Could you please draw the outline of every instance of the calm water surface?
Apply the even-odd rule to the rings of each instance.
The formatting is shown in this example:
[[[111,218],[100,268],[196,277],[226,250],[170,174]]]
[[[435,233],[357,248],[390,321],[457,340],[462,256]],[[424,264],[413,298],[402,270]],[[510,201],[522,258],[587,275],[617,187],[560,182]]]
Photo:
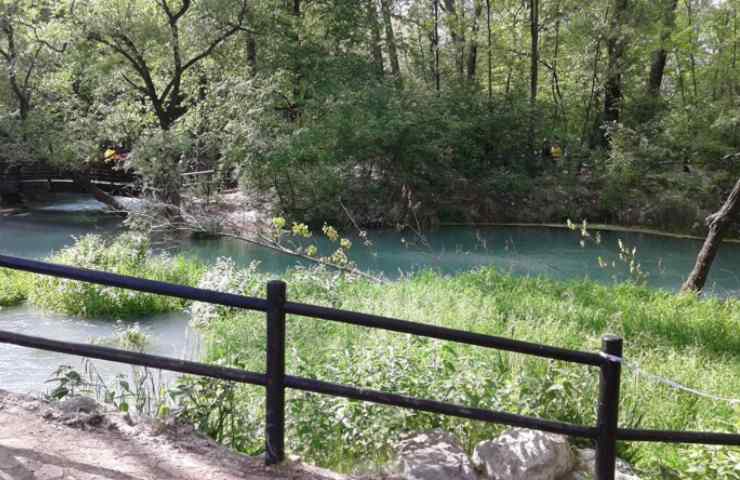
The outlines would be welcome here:
[[[443,229],[427,234],[422,240],[412,233],[388,231],[370,233],[372,247],[365,247],[355,238],[350,256],[361,268],[394,278],[423,269],[432,269],[449,275],[485,266],[493,266],[516,275],[544,276],[558,280],[589,279],[605,283],[629,279],[628,266],[617,257],[619,239],[628,251],[636,246],[637,260],[650,286],[673,291],[678,290],[693,266],[702,241],[671,238],[645,234],[622,232],[600,232],[601,242],[586,241],[582,247],[579,233],[565,229],[534,227],[494,227],[478,229],[457,227]],[[268,250],[231,239],[192,241],[178,247],[183,252],[211,263],[219,257],[230,257],[243,264],[257,259],[264,270],[279,273],[298,263],[294,258],[274,255]],[[740,244],[725,243],[713,265],[707,284],[707,293],[723,297],[740,295]],[[319,241],[322,254],[331,254],[332,245]],[[606,269],[599,266],[598,257],[609,265]]]
[[[616,258],[618,238],[629,248],[636,247],[639,260],[651,286],[671,290],[678,289],[692,267],[702,242],[631,233],[603,232],[601,244],[587,242],[582,248],[578,233],[558,228],[446,228],[421,238],[409,232],[373,232],[370,237],[373,246],[365,247],[355,238],[351,257],[362,268],[393,278],[422,269],[431,268],[444,273],[454,273],[489,265],[517,275],[541,275],[560,280],[588,278],[605,283],[627,278],[626,268]],[[74,242],[74,237],[90,233],[114,235],[121,230],[120,219],[100,213],[102,204],[88,198],[71,195],[60,195],[46,203],[37,205],[27,214],[0,218],[0,253],[33,258],[44,258],[54,251]],[[22,307],[0,310],[0,329],[73,341],[109,341],[116,336],[115,322],[110,319],[86,320],[42,313]],[[0,344],[0,388],[16,391],[47,391],[50,387],[45,382],[60,364],[79,366],[81,361],[73,357]],[[257,260],[262,270],[278,274],[297,264],[295,258],[274,255],[271,251],[233,240],[188,241],[166,247],[208,262],[225,255],[244,265]],[[141,326],[152,337],[148,352],[189,359],[197,358],[199,339],[188,325],[189,317],[184,313],[140,319]],[[724,244],[709,276],[708,291],[717,296],[740,296],[740,244]],[[131,368],[103,362],[95,363],[108,377],[127,371]],[[600,268],[597,261],[598,256],[609,262],[616,260],[616,268]],[[330,253],[332,245],[324,243],[319,245],[325,255]]]

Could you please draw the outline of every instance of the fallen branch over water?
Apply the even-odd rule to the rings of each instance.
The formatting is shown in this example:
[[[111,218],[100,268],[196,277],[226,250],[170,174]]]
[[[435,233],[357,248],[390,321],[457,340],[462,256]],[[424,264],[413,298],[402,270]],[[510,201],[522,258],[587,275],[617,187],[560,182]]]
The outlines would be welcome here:
[[[252,225],[254,231],[248,232],[244,225],[231,220],[226,216],[216,214],[201,206],[197,206],[191,210],[180,208],[180,215],[174,218],[164,218],[160,215],[147,213],[143,211],[130,213],[134,216],[144,220],[149,226],[150,231],[174,231],[187,232],[193,234],[200,233],[216,238],[228,238],[271,250],[277,253],[294,257],[344,273],[357,276],[378,284],[386,283],[385,279],[362,270],[350,264],[338,264],[316,256],[309,255],[297,249],[291,248],[275,240],[264,235],[265,226],[256,221]],[[162,209],[162,204],[157,206]]]
[[[291,249],[277,243],[260,235],[257,239],[245,237],[237,234],[221,232],[215,235],[225,238],[230,238],[257,246],[263,247],[279,253],[299,258],[336,270],[353,275],[356,275],[374,282],[381,284],[387,282],[382,278],[371,274],[354,267],[338,265]]]

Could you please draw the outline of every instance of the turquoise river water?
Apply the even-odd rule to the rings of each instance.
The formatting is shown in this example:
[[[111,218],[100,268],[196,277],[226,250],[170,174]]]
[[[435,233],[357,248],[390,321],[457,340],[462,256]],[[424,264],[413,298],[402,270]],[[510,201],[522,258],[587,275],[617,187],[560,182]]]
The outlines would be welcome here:
[[[587,278],[602,282],[612,282],[628,278],[627,269],[616,257],[619,239],[628,250],[636,246],[638,259],[651,287],[673,290],[678,289],[693,265],[702,241],[625,232],[601,232],[601,244],[588,241],[581,247],[579,234],[566,229],[522,227],[494,227],[488,228],[452,227],[425,234],[423,238],[410,232],[380,231],[369,234],[373,245],[367,248],[355,237],[351,256],[360,268],[393,278],[427,268],[450,274],[490,265],[516,275],[541,275],[559,280]],[[47,203],[36,205],[26,214],[0,218],[0,253],[40,259],[73,242],[75,237],[89,233],[112,235],[121,230],[120,219],[102,213],[102,204],[81,196],[61,195]],[[0,310],[0,329],[78,342],[104,341],[116,335],[115,323],[107,319],[84,320],[34,311],[25,306]],[[0,345],[0,388],[8,390],[44,392],[51,387],[45,382],[60,363],[79,367],[80,360],[70,356]],[[235,240],[190,240],[165,247],[210,263],[225,255],[244,265],[256,260],[260,262],[260,268],[276,275],[297,264],[296,259]],[[189,317],[183,313],[143,319],[138,323],[152,337],[148,352],[190,359],[197,358],[200,349],[198,335],[188,327]],[[721,297],[740,296],[740,244],[726,243],[722,248],[709,277],[707,293]],[[128,372],[130,368],[96,361],[97,368],[107,376]],[[598,266],[598,256],[608,262],[616,259],[616,268]],[[330,244],[319,244],[329,254]]]

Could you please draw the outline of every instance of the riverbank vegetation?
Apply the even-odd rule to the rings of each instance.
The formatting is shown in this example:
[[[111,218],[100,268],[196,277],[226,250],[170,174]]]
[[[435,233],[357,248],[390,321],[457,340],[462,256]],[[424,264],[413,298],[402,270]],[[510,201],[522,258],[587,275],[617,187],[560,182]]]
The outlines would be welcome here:
[[[740,326],[740,305],[736,299],[702,299],[693,294],[677,295],[627,283],[601,285],[588,281],[555,282],[542,278],[514,277],[489,267],[449,277],[429,271],[383,284],[322,269],[296,269],[285,274],[289,299],[570,348],[598,351],[602,334],[611,333],[625,337],[625,358],[643,370],[722,397],[737,398],[740,387],[740,341],[735,334]],[[291,374],[450,402],[586,424],[594,423],[598,383],[597,370],[518,355],[295,317],[289,319],[287,369]],[[391,445],[405,432],[441,427],[455,433],[469,449],[478,441],[500,432],[503,427],[378,406],[336,398],[290,392],[288,406],[288,449],[308,460],[339,470],[372,471],[388,460]],[[40,278],[21,289],[33,305],[67,313],[125,318],[187,308],[206,343],[205,361],[262,372],[265,348],[264,315],[204,304],[188,304],[135,292],[129,293]],[[270,275],[259,272],[258,266],[239,267],[226,258],[207,268],[179,257],[153,257],[140,239],[128,237],[107,244],[98,237],[85,237],[55,256],[55,260],[80,263],[84,266],[261,297]],[[234,448],[251,454],[263,451],[264,393],[262,389],[184,376],[169,392],[173,403],[161,411],[175,411],[209,435]],[[620,420],[622,426],[659,429],[737,431],[740,426],[740,410],[728,402],[710,400],[657,384],[626,367]],[[660,478],[660,471],[675,471],[683,478],[702,478],[701,469],[733,465],[733,449],[632,443],[621,445],[621,454],[644,472],[644,478]],[[714,478],[735,478],[730,474]]]
[[[32,306],[49,311],[88,318],[97,317],[113,319],[135,320],[144,316],[183,310],[187,304],[184,300],[73,281],[47,276],[33,276],[21,274],[25,281],[16,287],[16,297],[26,297]],[[50,258],[52,262],[142,278],[186,285],[195,285],[203,272],[203,265],[180,257],[174,257],[164,254],[153,254],[147,238],[134,234],[120,236],[113,240],[108,240],[96,235],[87,235],[78,239],[75,244],[59,251]]]
[[[19,305],[26,301],[31,287],[32,279],[30,275],[17,271],[5,269],[0,269],[0,307],[7,307]]]
[[[646,371],[732,399],[740,392],[740,344],[735,333],[740,325],[740,304],[735,300],[701,300],[693,295],[678,296],[629,284],[605,286],[586,281],[559,283],[539,278],[517,278],[486,268],[448,278],[429,272],[380,286],[363,280],[351,281],[301,269],[287,275],[289,299],[577,349],[598,350],[602,333],[613,333],[625,337],[625,357]],[[588,424],[594,423],[598,381],[596,370],[498,352],[302,318],[288,320],[288,372],[312,378],[486,408]],[[308,459],[334,468],[363,469],[384,461],[391,445],[404,432],[442,427],[456,434],[469,449],[478,441],[501,431],[502,427],[428,415],[335,398],[292,392],[288,406],[288,448]],[[733,432],[740,426],[740,411],[728,403],[712,401],[667,388],[625,369],[620,421],[623,426],[665,429],[703,429]],[[262,389],[220,384],[205,380],[188,380],[185,415],[229,444],[249,452],[262,451],[263,395]],[[207,360],[262,371],[265,345],[263,316],[215,307],[193,308],[194,321],[200,322],[207,338]],[[621,453],[646,472],[645,478],[659,478],[660,469],[679,471],[682,478],[707,478],[686,473],[702,465],[719,464],[732,451],[635,443],[621,446]],[[223,261],[211,269],[200,286],[209,287],[211,277],[232,291],[261,296],[267,277]],[[208,399],[230,397],[222,404]]]
[[[0,307],[16,306],[26,303],[42,310],[87,318],[100,317],[114,319],[135,319],[142,316],[181,310],[188,305],[185,301],[173,298],[135,292],[6,269],[0,269]],[[48,260],[55,263],[162,281],[187,285],[195,285],[203,272],[205,266],[184,258],[152,253],[148,239],[136,234],[125,234],[111,240],[95,235],[86,235],[77,239],[74,244],[55,253]]]
[[[135,190],[187,211],[216,190],[239,185],[253,196],[274,198],[277,210],[299,222],[349,222],[348,216],[365,225],[422,224],[486,221],[562,222],[569,217],[629,225],[648,225],[701,234],[705,217],[715,209],[740,174],[739,141],[738,1],[608,0],[587,3],[571,0],[345,0],[273,2],[222,0],[199,2],[128,0],[48,1],[14,0],[1,8],[0,61],[6,72],[0,84],[0,160],[6,172],[39,160],[80,174],[114,165],[138,174],[139,184]],[[167,207],[158,216],[173,214]]]

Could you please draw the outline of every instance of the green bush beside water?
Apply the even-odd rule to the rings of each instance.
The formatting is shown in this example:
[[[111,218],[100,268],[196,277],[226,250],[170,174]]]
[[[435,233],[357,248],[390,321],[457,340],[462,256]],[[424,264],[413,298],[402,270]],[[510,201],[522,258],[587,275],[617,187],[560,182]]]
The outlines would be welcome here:
[[[32,284],[32,276],[22,272],[0,268],[0,307],[16,306],[21,304],[26,301]]]
[[[45,276],[34,276],[28,292],[28,299],[31,304],[42,309],[70,315],[86,317],[106,317],[118,319],[127,319],[185,309],[187,301],[175,298],[149,294]],[[87,235],[80,238],[74,245],[61,250],[49,260],[54,263],[72,265],[79,267],[168,282],[190,285],[196,284],[203,273],[203,268],[200,264],[178,257],[151,254],[149,241],[144,237],[133,235],[123,235],[112,241],[107,241],[96,235]]]

